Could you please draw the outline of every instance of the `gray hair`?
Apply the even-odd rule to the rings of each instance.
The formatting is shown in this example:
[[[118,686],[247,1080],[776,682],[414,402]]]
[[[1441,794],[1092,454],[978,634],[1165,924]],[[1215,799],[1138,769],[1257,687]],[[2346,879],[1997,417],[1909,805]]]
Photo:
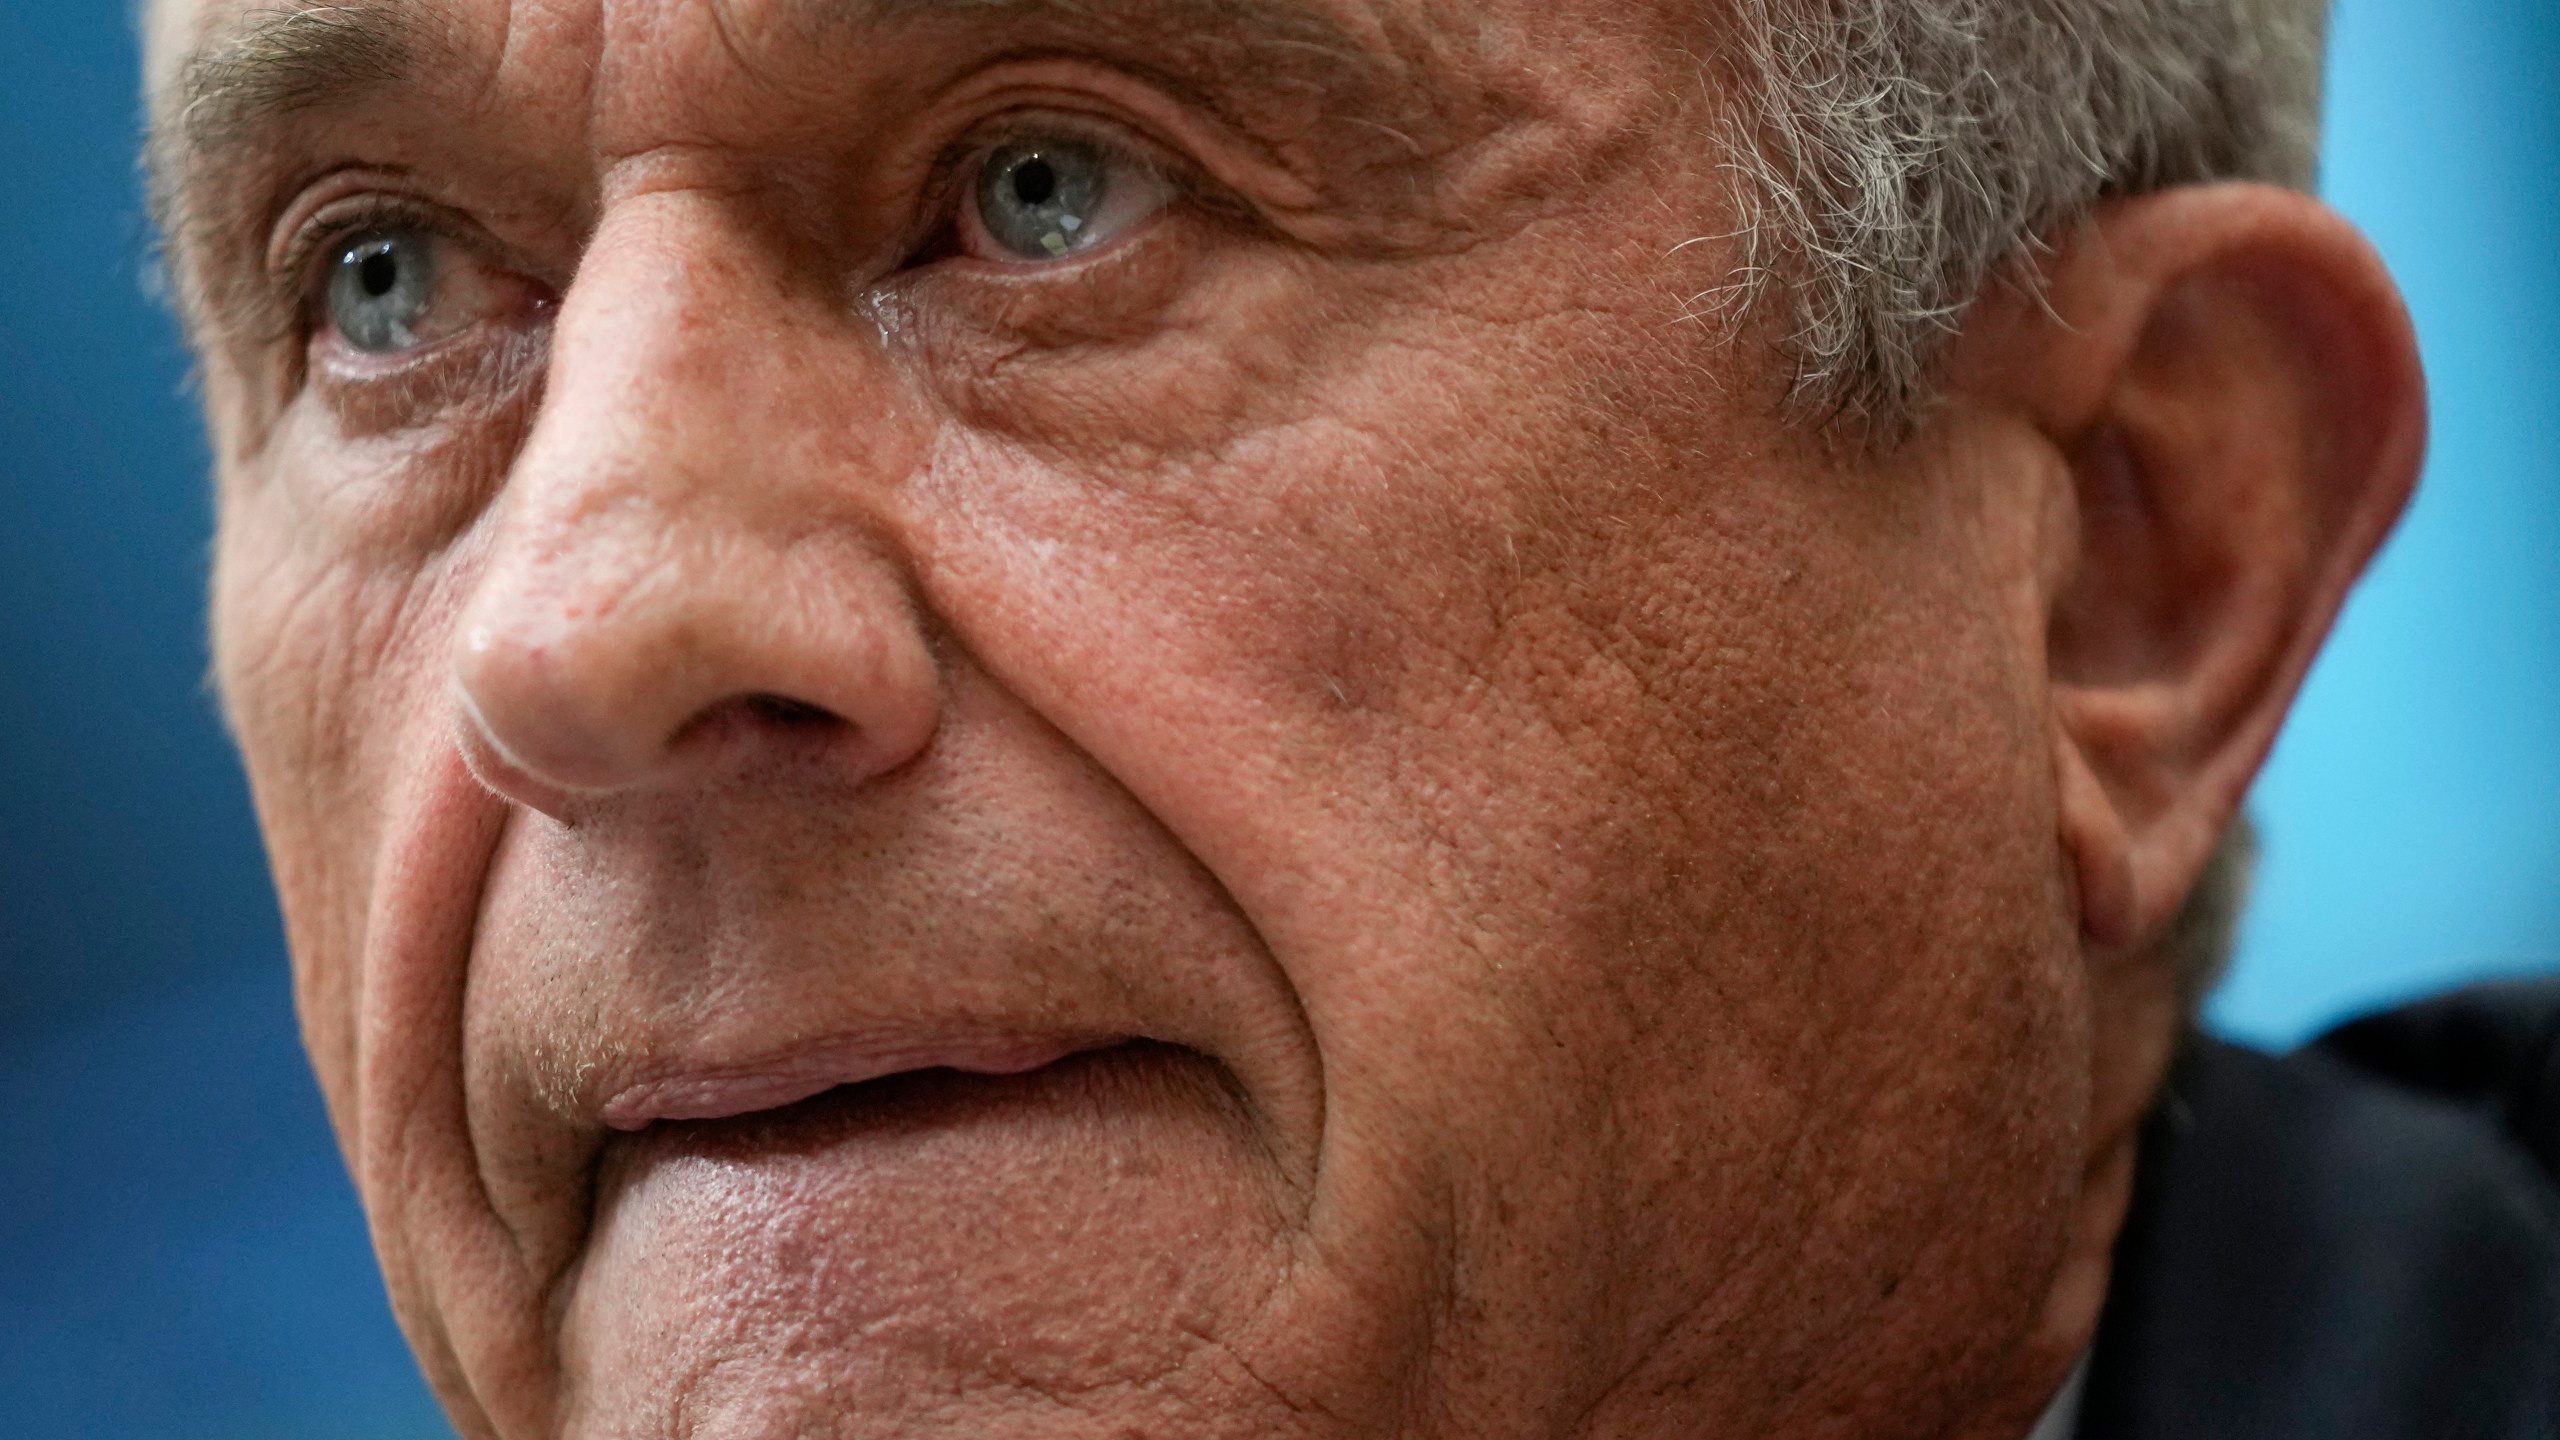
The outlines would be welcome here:
[[[1725,297],[1749,305],[1781,292],[1797,399],[1897,435],[1930,400],[1936,362],[1973,298],[2047,239],[2085,218],[2102,199],[2218,179],[2251,179],[2306,189],[2314,181],[2328,0],[1721,0],[1730,10],[1729,162],[1735,167],[1744,268]]]
[[[1729,0],[1733,103],[1725,151],[1735,172],[1744,268],[1723,297],[1746,308],[1779,294],[1787,307],[1780,344],[1792,365],[1794,401],[1888,441],[1904,434],[1935,397],[1937,363],[1975,296],[2004,275],[2030,285],[2038,249],[2110,198],[2217,180],[2246,179],[2308,189],[2315,180],[2329,0]],[[2253,865],[2255,836],[2246,819],[2236,822],[2155,949],[2177,969],[2191,1013],[2227,965]]]
[[[2176,972],[2185,1014],[2195,1016],[2228,967],[2254,876],[2259,842],[2253,822],[2244,815],[2229,827],[2202,874],[2167,929],[2154,944],[2154,952]]]

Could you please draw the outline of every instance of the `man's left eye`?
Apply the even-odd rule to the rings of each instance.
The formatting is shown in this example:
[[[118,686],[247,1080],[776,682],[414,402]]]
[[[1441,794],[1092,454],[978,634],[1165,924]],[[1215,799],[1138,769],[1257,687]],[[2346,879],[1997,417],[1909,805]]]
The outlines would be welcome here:
[[[1164,207],[1169,187],[1148,167],[1102,146],[1075,139],[1044,139],[1000,144],[981,160],[971,198],[970,247],[998,260],[1037,263],[1064,259],[1117,238]]]

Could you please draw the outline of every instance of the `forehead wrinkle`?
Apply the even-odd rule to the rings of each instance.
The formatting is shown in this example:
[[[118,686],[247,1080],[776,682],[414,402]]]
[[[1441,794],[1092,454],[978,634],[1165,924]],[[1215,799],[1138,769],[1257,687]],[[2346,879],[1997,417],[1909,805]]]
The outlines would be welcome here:
[[[1218,39],[1260,52],[1297,51],[1302,59],[1374,70],[1393,48],[1387,26],[1374,17],[1363,27],[1329,13],[1313,0],[797,0],[799,7],[825,31],[844,31],[915,22],[1012,21],[1077,34],[1117,32]]]
[[[872,23],[932,17],[992,16],[999,18],[1036,17],[1095,22],[1126,18],[1134,11],[1148,18],[1251,25],[1262,28],[1299,23],[1332,24],[1321,13],[1304,4],[1281,0],[812,0],[845,23]]]

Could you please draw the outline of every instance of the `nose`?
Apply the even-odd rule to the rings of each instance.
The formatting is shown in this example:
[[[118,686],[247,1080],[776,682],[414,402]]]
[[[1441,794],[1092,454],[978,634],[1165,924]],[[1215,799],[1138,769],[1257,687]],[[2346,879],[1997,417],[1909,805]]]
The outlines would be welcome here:
[[[599,227],[556,319],[542,411],[508,475],[492,537],[457,623],[450,661],[462,746],[482,780],[509,799],[557,814],[579,796],[678,783],[742,752],[786,750],[868,777],[901,765],[926,746],[938,722],[938,677],[903,564],[895,516],[897,487],[923,451],[922,426],[872,332],[798,284],[710,200],[670,195],[634,201]]]

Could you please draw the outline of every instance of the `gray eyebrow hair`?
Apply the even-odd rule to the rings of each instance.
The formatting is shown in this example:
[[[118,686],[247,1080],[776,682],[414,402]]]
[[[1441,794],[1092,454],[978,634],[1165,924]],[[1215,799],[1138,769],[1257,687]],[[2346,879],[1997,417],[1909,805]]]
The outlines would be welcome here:
[[[174,234],[187,218],[185,188],[192,161],[263,123],[346,100],[365,89],[398,83],[412,76],[435,46],[424,18],[410,0],[372,0],[361,5],[311,4],[253,9],[228,23],[222,34],[183,62],[164,106],[156,106],[144,156],[151,209],[164,234]]]

